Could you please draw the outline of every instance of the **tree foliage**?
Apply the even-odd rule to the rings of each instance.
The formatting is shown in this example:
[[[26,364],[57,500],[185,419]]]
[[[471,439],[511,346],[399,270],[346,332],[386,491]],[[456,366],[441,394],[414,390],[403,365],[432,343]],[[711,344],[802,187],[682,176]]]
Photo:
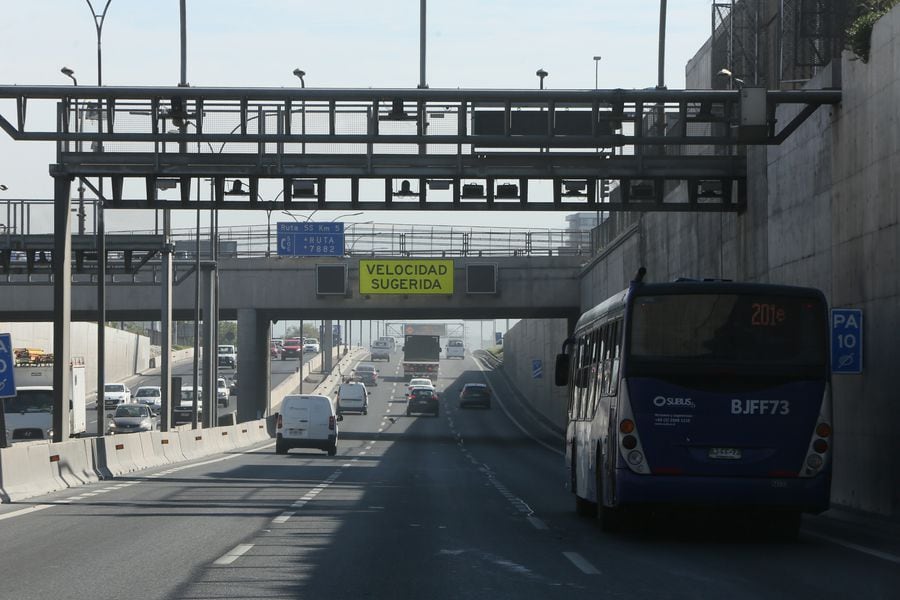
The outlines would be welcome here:
[[[871,0],[873,1],[860,3],[857,17],[851,24],[847,31],[847,38],[846,47],[867,63],[870,57],[871,45],[871,38],[875,23],[900,1],[900,0]]]

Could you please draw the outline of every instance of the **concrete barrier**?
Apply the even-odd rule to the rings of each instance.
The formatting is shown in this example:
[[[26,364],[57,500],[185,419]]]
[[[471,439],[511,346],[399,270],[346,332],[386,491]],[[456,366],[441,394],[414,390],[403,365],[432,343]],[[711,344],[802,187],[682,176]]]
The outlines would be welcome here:
[[[59,479],[68,487],[73,487],[99,481],[99,474],[95,468],[94,454],[91,439],[83,438],[54,444],[50,444],[49,453],[51,468]]]
[[[178,436],[180,441],[180,446],[185,459],[190,460],[206,456],[215,451],[215,449],[211,449],[209,438],[209,434],[210,430],[187,430],[178,432]]]
[[[19,444],[13,447],[0,449],[0,489],[2,489],[4,502],[13,502],[65,488],[66,484],[58,475],[58,470],[51,468],[49,444],[45,443],[36,444]]]
[[[154,443],[153,432],[143,432],[138,434],[130,434],[133,435],[138,435],[140,439],[140,444],[143,457],[142,462],[142,468],[150,468],[170,463],[169,462],[162,447]]]
[[[153,445],[162,455],[168,464],[184,461],[185,458],[181,448],[179,435],[175,432],[151,432],[150,436]]]

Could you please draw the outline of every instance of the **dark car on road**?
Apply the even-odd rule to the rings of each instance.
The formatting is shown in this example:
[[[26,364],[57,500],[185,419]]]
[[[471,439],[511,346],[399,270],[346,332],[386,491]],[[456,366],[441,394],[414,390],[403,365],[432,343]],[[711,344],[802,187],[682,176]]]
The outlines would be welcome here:
[[[373,365],[358,365],[354,370],[354,378],[368,386],[377,386],[378,372]]]
[[[460,408],[476,405],[489,409],[491,406],[491,395],[490,390],[487,385],[476,383],[465,384],[459,395],[459,404]]]
[[[409,416],[415,413],[428,413],[438,417],[439,413],[439,400],[437,392],[433,389],[423,387],[412,389],[409,394],[406,415]]]

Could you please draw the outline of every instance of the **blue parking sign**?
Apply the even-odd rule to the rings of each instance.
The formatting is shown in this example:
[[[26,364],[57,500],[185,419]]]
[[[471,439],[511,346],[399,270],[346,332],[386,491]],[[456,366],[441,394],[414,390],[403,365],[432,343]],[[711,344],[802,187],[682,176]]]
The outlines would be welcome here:
[[[11,339],[11,335],[7,333],[5,334],[0,334],[0,398],[11,397],[16,397],[16,388],[14,378],[14,357]]]
[[[863,315],[861,309],[831,309],[831,368],[833,373],[843,373],[858,374],[862,372],[863,330]]]

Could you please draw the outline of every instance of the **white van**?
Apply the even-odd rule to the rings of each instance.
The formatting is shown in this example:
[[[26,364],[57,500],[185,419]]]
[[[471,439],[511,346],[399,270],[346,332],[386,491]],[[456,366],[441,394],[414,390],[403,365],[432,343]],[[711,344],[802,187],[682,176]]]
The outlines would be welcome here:
[[[465,351],[464,344],[462,339],[449,339],[446,351],[446,355],[448,359],[454,358],[465,359]]]
[[[289,395],[284,397],[281,410],[276,421],[276,454],[285,454],[292,448],[317,448],[327,452],[331,457],[337,454],[338,429],[337,422],[343,418],[336,414],[330,399],[322,395]]]
[[[366,416],[368,403],[368,393],[364,384],[359,382],[348,382],[340,385],[336,397],[337,410],[339,414],[350,411],[360,413]]]

